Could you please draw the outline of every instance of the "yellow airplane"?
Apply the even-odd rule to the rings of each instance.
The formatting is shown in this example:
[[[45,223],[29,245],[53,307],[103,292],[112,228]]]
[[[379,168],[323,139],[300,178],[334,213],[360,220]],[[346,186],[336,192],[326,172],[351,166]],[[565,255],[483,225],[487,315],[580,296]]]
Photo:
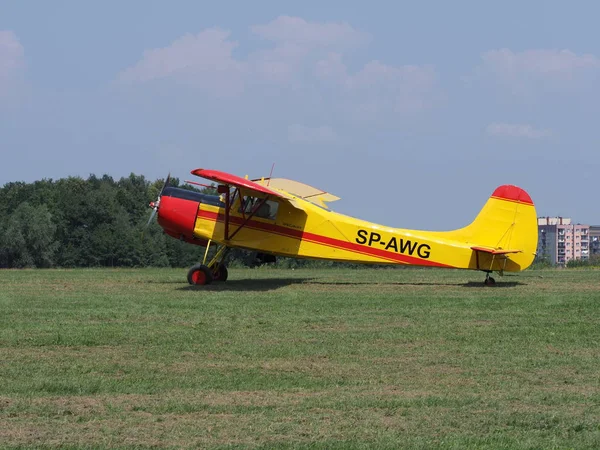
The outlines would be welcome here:
[[[454,231],[436,232],[392,228],[354,218],[331,211],[326,204],[340,198],[302,183],[282,178],[266,178],[251,180],[216,170],[194,169],[191,174],[217,183],[218,196],[168,186],[168,177],[156,201],[149,204],[154,209],[150,221],[157,212],[159,224],[168,235],[186,242],[206,247],[203,262],[192,267],[188,273],[188,282],[193,285],[206,285],[214,281],[226,281],[228,274],[224,259],[231,248],[239,248],[257,251],[259,259],[270,263],[277,256],[318,259],[357,263],[410,265],[478,270],[486,272],[485,285],[495,285],[495,280],[489,275],[493,272],[517,272],[528,268],[535,257],[537,242],[537,218],[534,204],[527,192],[513,185],[502,185],[495,190],[473,222],[468,226]],[[216,253],[209,259],[209,249],[216,244]]]

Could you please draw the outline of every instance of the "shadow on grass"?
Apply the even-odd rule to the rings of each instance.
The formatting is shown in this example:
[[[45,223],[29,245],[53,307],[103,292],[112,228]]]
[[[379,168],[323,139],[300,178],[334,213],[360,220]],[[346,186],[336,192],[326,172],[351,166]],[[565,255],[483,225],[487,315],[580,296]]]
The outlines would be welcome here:
[[[380,286],[440,286],[463,287],[477,287],[489,289],[504,287],[526,286],[526,283],[518,282],[496,282],[495,286],[487,286],[482,282],[475,282],[473,281],[465,283],[431,282],[355,282],[334,282],[310,281],[305,284],[318,285],[328,285],[333,286],[337,285],[342,286],[369,286],[367,285]]]
[[[265,278],[263,279],[235,279],[224,282],[215,281],[209,285],[199,286],[188,285],[184,287],[177,288],[177,290],[184,291],[268,291],[277,289],[295,284],[304,284],[311,279],[305,278]]]
[[[201,286],[196,286],[188,285],[176,289],[180,291],[269,291],[296,284],[302,284],[306,286],[364,286],[438,286],[462,287],[488,289],[507,288],[527,285],[526,283],[518,282],[497,282],[495,286],[490,287],[484,285],[483,281],[479,282],[455,283],[437,282],[353,282],[319,281],[309,278],[266,278],[262,279],[245,279],[229,280],[226,282],[214,282],[209,285]]]
[[[487,286],[482,282],[468,282],[460,285],[464,287],[488,289],[507,288],[515,287],[520,286],[527,286],[527,283],[517,282],[498,282],[498,280],[494,286]]]

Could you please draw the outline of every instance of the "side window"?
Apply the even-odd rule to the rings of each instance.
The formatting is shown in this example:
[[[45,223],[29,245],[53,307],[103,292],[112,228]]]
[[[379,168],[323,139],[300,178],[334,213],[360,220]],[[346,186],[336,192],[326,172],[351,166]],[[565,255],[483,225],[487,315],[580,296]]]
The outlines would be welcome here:
[[[275,220],[278,212],[279,203],[275,201],[268,200],[265,202],[259,198],[246,196],[243,199],[239,212],[243,212],[245,214],[251,214],[254,210],[255,212],[253,216],[271,220]]]

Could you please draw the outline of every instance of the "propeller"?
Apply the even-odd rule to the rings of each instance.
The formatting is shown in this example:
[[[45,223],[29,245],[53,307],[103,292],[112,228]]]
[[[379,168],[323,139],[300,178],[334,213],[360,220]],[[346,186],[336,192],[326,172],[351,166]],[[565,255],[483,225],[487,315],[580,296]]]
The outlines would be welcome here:
[[[156,201],[149,202],[149,205],[153,210],[147,223],[142,233],[142,239],[144,234],[144,233],[155,217],[157,213],[160,206],[160,201],[163,193],[165,189],[169,184],[170,180],[170,171],[166,178],[159,194]]]

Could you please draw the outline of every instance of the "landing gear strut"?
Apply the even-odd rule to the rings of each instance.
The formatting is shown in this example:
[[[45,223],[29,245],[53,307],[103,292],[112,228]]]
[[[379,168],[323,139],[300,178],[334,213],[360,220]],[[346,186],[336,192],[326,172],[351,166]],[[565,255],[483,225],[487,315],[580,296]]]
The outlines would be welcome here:
[[[207,265],[206,261],[211,242],[209,240],[204,256],[203,263],[192,266],[188,272],[187,279],[189,284],[194,285],[207,285],[214,281],[226,281],[228,277],[228,271],[224,261],[230,249],[226,246],[222,245],[218,247],[216,253]]]
[[[490,272],[487,272],[485,282],[484,280],[484,285],[489,286],[494,286],[496,283],[494,278],[490,276]]]

